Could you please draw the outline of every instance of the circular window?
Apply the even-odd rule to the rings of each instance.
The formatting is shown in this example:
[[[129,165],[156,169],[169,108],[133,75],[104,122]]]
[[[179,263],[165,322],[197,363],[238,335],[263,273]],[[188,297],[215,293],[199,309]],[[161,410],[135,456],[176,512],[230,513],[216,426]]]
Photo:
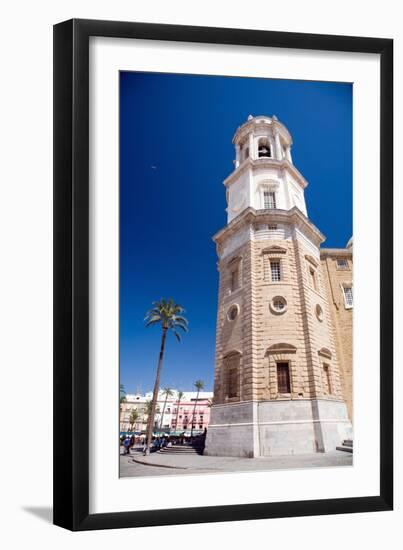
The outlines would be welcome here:
[[[227,319],[230,321],[234,321],[238,315],[239,313],[239,307],[236,303],[229,308],[229,309],[227,313]]]
[[[270,304],[270,308],[273,312],[277,314],[281,314],[285,312],[287,308],[287,302],[284,297],[280,296],[277,296],[272,299]]]
[[[323,321],[323,311],[320,305],[318,303],[315,308],[316,315],[319,321]]]

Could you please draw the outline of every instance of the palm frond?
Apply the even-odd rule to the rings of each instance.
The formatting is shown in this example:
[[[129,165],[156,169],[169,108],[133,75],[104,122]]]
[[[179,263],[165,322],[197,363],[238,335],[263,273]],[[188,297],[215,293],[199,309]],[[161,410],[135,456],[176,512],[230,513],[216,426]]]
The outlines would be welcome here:
[[[186,332],[189,330],[189,327],[187,323],[179,322],[178,322],[173,321],[169,323],[169,326],[172,326],[172,328],[180,328]]]
[[[156,324],[160,322],[161,321],[154,319],[156,320],[150,320],[145,323],[145,326],[148,327],[148,326]]]
[[[172,298],[165,299],[161,298],[160,300],[152,303],[152,308],[148,311],[144,320],[146,327],[160,323],[163,331],[169,330],[172,331],[176,339],[180,342],[181,340],[181,336],[178,331],[188,332],[188,320],[182,315],[185,311],[183,307],[179,304],[176,304]]]
[[[175,321],[176,322],[181,322],[185,324],[188,324],[188,320],[184,317],[180,315],[176,315],[176,313],[173,317],[173,318]]]

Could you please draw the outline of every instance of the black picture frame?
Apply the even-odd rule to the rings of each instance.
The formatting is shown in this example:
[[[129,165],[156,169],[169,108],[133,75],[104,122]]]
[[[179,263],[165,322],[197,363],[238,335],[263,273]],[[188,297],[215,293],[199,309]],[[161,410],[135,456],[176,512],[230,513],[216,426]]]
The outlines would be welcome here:
[[[393,506],[393,220],[393,39],[320,35],[265,31],[74,19],[54,25],[54,524],[72,530],[83,530],[242,520],[391,510]],[[89,293],[89,41],[92,36],[301,49],[381,54],[380,92],[380,181],[381,247],[380,270],[380,484],[379,495],[336,499],[266,503],[94,514],[89,512]],[[63,438],[57,435],[62,424]]]

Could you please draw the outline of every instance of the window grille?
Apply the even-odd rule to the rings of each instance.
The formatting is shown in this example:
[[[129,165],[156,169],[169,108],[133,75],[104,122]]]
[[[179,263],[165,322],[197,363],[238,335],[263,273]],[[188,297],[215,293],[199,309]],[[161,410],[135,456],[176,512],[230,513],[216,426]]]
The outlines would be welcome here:
[[[285,362],[280,362],[282,363],[277,363],[277,370],[278,392],[280,393],[290,393],[291,391],[290,379],[289,364]]]
[[[271,260],[270,262],[271,278],[272,282],[276,282],[281,280],[281,276],[280,261],[278,260]]]
[[[278,312],[282,312],[285,308],[286,306],[286,302],[284,298],[280,297],[275,297],[273,300],[273,306],[274,310]]]
[[[337,269],[348,269],[349,267],[347,259],[345,259],[341,258],[337,259]]]
[[[350,287],[344,286],[343,288],[344,296],[346,307],[352,307],[353,305],[353,297],[352,288]]]
[[[271,191],[264,191],[264,208],[267,209],[276,209],[276,199],[275,192]]]

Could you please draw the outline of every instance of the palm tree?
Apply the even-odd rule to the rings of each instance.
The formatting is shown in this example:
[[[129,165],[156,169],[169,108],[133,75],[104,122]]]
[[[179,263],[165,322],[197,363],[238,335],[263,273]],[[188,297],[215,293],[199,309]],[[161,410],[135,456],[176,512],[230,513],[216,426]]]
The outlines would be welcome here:
[[[147,418],[147,423],[148,421],[148,420],[151,415],[152,406],[152,402],[151,400],[147,400],[145,403],[144,412]]]
[[[180,390],[179,390],[177,394],[177,410],[175,426],[177,432],[178,428],[178,424],[179,408],[182,397],[183,399],[184,393],[184,392]]]
[[[197,390],[197,394],[194,406],[193,413],[192,423],[191,430],[191,438],[193,435],[193,427],[195,420],[195,413],[198,399],[200,390],[204,389],[204,382],[201,380],[196,380],[196,382],[194,384]]]
[[[160,379],[164,356],[165,346],[167,333],[170,329],[174,334],[178,341],[180,341],[180,335],[177,329],[181,328],[184,332],[188,331],[188,320],[183,316],[184,310],[180,305],[174,303],[173,299],[162,299],[158,302],[153,302],[153,308],[146,314],[145,321],[147,327],[156,324],[160,324],[162,331],[159,357],[157,367],[156,377],[154,386],[151,411],[148,421],[147,430],[147,440],[145,452],[144,454],[149,455],[155,411],[158,399],[158,395],[160,383]]]
[[[167,387],[163,389],[162,394],[163,395],[165,395],[165,399],[162,412],[160,424],[160,429],[162,429],[163,425],[163,419],[165,411],[166,405],[168,398],[168,397],[172,397],[174,395],[174,391],[171,388]]]
[[[129,421],[131,427],[130,431],[133,431],[133,425],[134,427],[134,431],[135,431],[137,420],[138,422],[139,416],[140,416],[138,411],[136,410],[138,409],[132,409],[130,414]]]

